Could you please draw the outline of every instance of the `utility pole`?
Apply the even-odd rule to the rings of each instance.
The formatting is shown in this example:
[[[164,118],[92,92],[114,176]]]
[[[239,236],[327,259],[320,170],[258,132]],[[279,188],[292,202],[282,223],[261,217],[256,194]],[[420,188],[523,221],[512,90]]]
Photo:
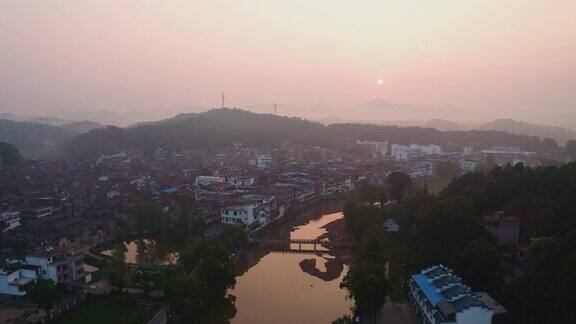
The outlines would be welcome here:
[[[225,102],[225,95],[226,94],[222,93],[221,102],[221,108],[224,108]]]
[[[274,103],[274,115],[277,115],[277,105],[278,104]]]

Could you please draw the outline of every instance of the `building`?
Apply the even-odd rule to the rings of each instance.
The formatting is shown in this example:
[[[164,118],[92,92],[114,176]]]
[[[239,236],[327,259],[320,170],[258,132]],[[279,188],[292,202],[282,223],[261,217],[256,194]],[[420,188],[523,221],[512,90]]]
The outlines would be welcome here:
[[[518,245],[519,241],[520,221],[517,217],[511,216],[501,211],[496,211],[493,215],[484,217],[486,227],[494,234],[497,239],[497,244],[500,246],[511,250],[515,250]]]
[[[422,323],[438,324],[442,323],[467,324],[480,324],[501,323],[507,313],[506,309],[485,293],[473,293],[470,287],[466,286],[458,276],[454,275],[451,269],[441,265],[437,265],[424,269],[418,274],[411,276],[410,283],[410,303],[414,308],[417,315],[422,319]]]
[[[50,247],[39,250],[32,254],[26,256],[22,264],[36,267],[39,279],[51,280],[57,284],[65,284],[86,283],[91,281],[90,274],[84,271],[84,252],[80,246],[74,246],[72,247]]]
[[[17,263],[9,264],[1,268],[0,269],[0,300],[15,300],[26,295],[26,289],[31,285],[38,280],[37,268],[33,266],[28,266]]]
[[[232,177],[228,177],[228,182],[232,187],[237,188],[251,188],[255,183],[255,178],[253,177],[244,177],[230,176]]]
[[[20,213],[19,211],[16,211],[12,212],[5,212],[0,214],[0,221],[6,222],[7,226],[4,230],[5,231],[9,231],[14,229],[20,226]]]
[[[269,167],[273,160],[271,155],[267,153],[257,153],[256,156],[257,163],[257,167],[260,169],[265,169]]]
[[[462,160],[461,159],[460,165],[461,169],[465,172],[472,172],[478,168],[478,167],[481,163],[481,159],[479,158],[475,158],[469,157],[471,158],[466,158]]]
[[[13,260],[9,262],[4,266],[0,268],[0,299],[16,299],[26,295],[26,289],[38,280],[50,280],[57,284],[67,286],[80,286],[91,281],[91,274],[84,270],[84,254],[82,246],[74,246],[70,247],[50,247],[39,250],[32,254],[25,256],[23,260]]]
[[[214,185],[220,183],[224,183],[225,181],[226,180],[222,177],[216,176],[197,176],[195,180],[195,185],[198,186],[206,187]]]
[[[241,204],[228,206],[223,208],[221,212],[221,219],[222,223],[227,224],[243,226],[250,227],[257,220],[258,214],[255,204],[249,203]]]
[[[388,152],[388,143],[387,141],[377,142],[379,141],[357,140],[356,144],[365,147],[367,147],[370,151],[372,155],[372,158],[376,159],[380,158],[384,158],[387,156]]]

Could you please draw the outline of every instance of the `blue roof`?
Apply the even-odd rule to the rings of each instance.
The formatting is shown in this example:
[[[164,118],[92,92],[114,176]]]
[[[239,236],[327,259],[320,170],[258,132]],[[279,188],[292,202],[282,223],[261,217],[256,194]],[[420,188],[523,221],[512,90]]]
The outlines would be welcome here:
[[[172,187],[170,188],[164,189],[163,192],[165,193],[169,193],[169,194],[178,192],[178,188],[176,187]]]
[[[411,276],[413,279],[420,288],[430,303],[435,306],[439,302],[445,299],[441,294],[437,292],[436,287],[430,283],[425,275],[420,274]]]

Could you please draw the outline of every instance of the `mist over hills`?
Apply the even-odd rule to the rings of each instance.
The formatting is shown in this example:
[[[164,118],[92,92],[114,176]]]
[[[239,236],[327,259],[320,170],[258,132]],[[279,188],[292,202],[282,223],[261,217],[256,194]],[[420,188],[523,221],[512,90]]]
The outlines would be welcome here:
[[[61,155],[65,146],[72,140],[76,133],[70,130],[60,127],[36,123],[15,121],[3,119],[0,119],[0,141],[6,142],[12,144],[17,147],[21,154],[25,157],[55,157]]]
[[[274,103],[246,106],[244,110],[236,109],[216,109],[208,110],[195,106],[176,106],[119,113],[110,111],[86,111],[56,112],[49,116],[20,116],[9,113],[0,113],[0,117],[10,120],[1,121],[7,126],[0,130],[0,139],[15,144],[25,156],[59,156],[65,146],[71,155],[85,156],[128,148],[139,148],[141,142],[152,143],[151,147],[167,146],[176,149],[188,147],[203,147],[207,145],[223,145],[232,141],[241,141],[261,145],[284,137],[305,142],[334,143],[333,134],[326,130],[341,129],[343,124],[355,124],[355,130],[373,130],[374,124],[382,128],[368,133],[376,139],[394,140],[396,135],[402,132],[399,141],[409,138],[418,143],[426,143],[430,139],[408,136],[410,131],[422,133],[421,129],[428,128],[442,132],[483,131],[475,134],[482,137],[486,131],[495,131],[524,136],[520,144],[537,149],[534,139],[554,138],[562,146],[569,140],[576,139],[576,132],[562,127],[528,123],[511,119],[481,120],[485,117],[455,107],[426,107],[397,103],[380,99],[375,99],[351,108],[343,109],[334,109],[322,104],[313,106],[299,107],[278,104],[274,115]],[[293,124],[297,119],[299,126],[293,125],[281,118],[288,118]],[[35,128],[33,133],[24,135],[30,128]],[[86,150],[79,145],[86,140]],[[263,128],[281,127],[271,131]],[[105,128],[105,124],[118,127]],[[494,142],[494,146],[507,143]],[[204,137],[213,137],[208,140],[200,139]],[[280,129],[291,130],[282,133]],[[303,132],[298,134],[290,134],[290,132]],[[318,137],[311,141],[310,136]],[[77,138],[81,133],[88,133]]]
[[[407,144],[411,143],[434,144],[457,148],[472,144],[483,147],[497,145],[511,145],[538,151],[546,151],[553,148],[543,147],[541,142],[536,136],[516,135],[502,132],[473,130],[467,131],[440,131],[432,128],[387,126],[351,123],[325,125],[295,117],[280,116],[269,114],[259,114],[237,109],[222,108],[200,113],[180,114],[172,118],[153,123],[126,128],[110,127],[95,130],[76,136],[67,148],[69,156],[82,158],[103,154],[108,154],[128,149],[137,149],[149,153],[158,148],[172,150],[195,149],[214,149],[240,142],[256,147],[272,147],[287,139],[299,144],[334,146],[349,145],[358,139],[387,140],[397,143]]]

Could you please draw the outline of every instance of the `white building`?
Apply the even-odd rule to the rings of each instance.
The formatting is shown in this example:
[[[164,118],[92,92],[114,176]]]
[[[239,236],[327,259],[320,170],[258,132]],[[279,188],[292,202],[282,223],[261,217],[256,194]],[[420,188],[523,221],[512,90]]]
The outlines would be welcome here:
[[[241,225],[250,226],[256,221],[257,217],[257,213],[255,204],[243,204],[241,205],[235,205],[226,207],[222,209],[221,214],[221,220],[223,224]]]
[[[211,186],[218,183],[223,183],[225,182],[225,178],[217,176],[197,176],[195,180],[195,185],[198,186]]]
[[[272,156],[268,153],[257,153],[256,156],[257,163],[257,167],[260,169],[264,169],[269,167],[272,162]]]
[[[481,161],[481,159],[470,158],[466,158],[466,159],[461,160],[460,164],[461,168],[464,172],[472,172],[480,165]]]
[[[18,260],[10,262],[5,266],[0,269],[0,295],[16,298],[26,295],[26,289],[35,282],[42,279],[52,281],[56,284],[67,285],[82,285],[91,281],[91,274],[84,270],[84,252],[77,246],[75,247],[69,247],[45,248],[25,257],[24,260]]]
[[[6,229],[3,231],[9,231],[14,229],[20,226],[20,213],[19,211],[16,211],[12,212],[5,212],[1,214],[0,215],[0,221],[4,221],[8,225]]]
[[[228,183],[232,186],[236,188],[249,188],[253,186],[255,182],[255,178],[253,177],[244,177],[230,176],[232,177],[228,177]]]
[[[443,149],[441,146],[432,144],[424,146],[416,144],[407,145],[393,144],[391,146],[391,157],[397,161],[406,160],[413,157],[423,156],[439,155],[443,153]]]

